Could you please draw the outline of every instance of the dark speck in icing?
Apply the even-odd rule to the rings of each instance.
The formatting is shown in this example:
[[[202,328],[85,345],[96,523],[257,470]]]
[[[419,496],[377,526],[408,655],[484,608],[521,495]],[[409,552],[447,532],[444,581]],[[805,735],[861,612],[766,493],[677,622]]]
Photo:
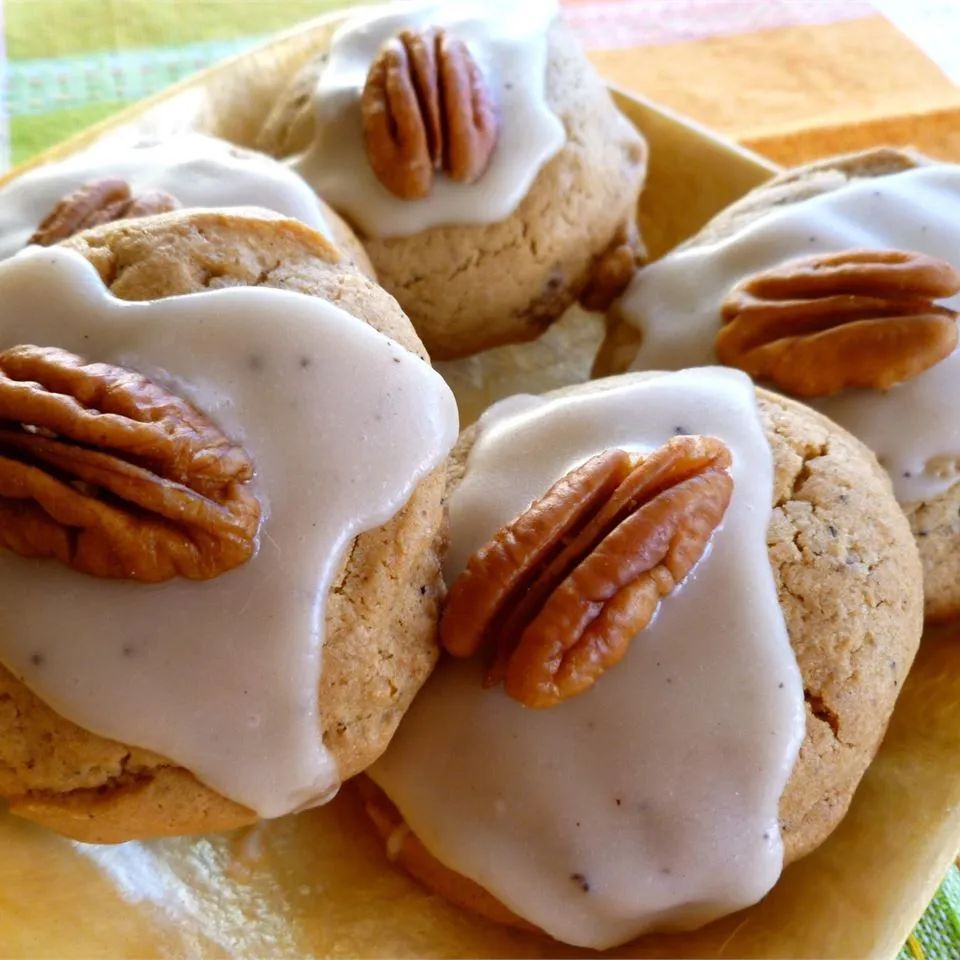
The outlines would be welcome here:
[[[30,663],[35,667],[42,667],[45,662],[45,656],[41,653],[38,652],[31,655],[30,658]]]
[[[571,879],[585,892],[589,892],[590,888],[589,882],[583,874],[579,873],[571,873]]]

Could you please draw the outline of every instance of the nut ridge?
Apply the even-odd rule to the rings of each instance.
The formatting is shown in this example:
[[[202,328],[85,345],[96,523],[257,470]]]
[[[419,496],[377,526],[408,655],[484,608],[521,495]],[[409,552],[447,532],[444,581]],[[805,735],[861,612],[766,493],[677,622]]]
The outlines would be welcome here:
[[[150,191],[134,197],[128,182],[121,179],[109,177],[87,183],[63,198],[41,223],[29,240],[28,244],[50,246],[86,229],[117,220],[144,217],[178,209],[180,204],[174,197],[162,191]]]
[[[722,442],[709,436],[680,436],[638,460],[623,450],[606,450],[568,473],[470,558],[464,572],[452,586],[440,626],[440,643],[451,654],[463,657],[489,646],[495,652],[485,682],[488,686],[503,682],[507,694],[529,707],[549,707],[588,689],[625,655],[635,636],[649,624],[661,599],[671,593],[700,559],[727,509],[733,488],[730,452]]]
[[[722,326],[714,342],[719,360],[798,397],[826,396],[850,388],[887,389],[925,371],[953,352],[958,341],[955,311],[936,305],[934,301],[960,293],[960,272],[945,261],[919,253],[891,250],[849,250],[789,260],[745,279],[734,287],[721,307]]]
[[[432,188],[435,171],[443,171],[456,182],[471,183],[479,179],[487,168],[498,138],[498,121],[495,107],[483,74],[466,45],[442,29],[404,30],[385,44],[371,66],[361,96],[361,111],[366,154],[376,176],[391,193],[407,201],[426,197]]]
[[[88,363],[72,353],[55,348],[23,345],[0,352],[0,546],[26,557],[55,559],[85,574],[155,583],[177,576],[200,580],[213,578],[247,561],[254,554],[261,513],[260,502],[247,486],[255,471],[248,454],[189,404],[136,373],[111,365]]]

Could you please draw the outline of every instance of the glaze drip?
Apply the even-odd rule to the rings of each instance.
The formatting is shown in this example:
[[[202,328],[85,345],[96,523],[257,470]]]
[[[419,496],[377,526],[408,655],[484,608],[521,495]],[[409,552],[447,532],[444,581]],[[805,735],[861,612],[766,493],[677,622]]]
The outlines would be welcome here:
[[[318,698],[327,596],[354,536],[387,522],[403,506],[420,480],[442,463],[457,434],[457,415],[452,393],[424,361],[325,300],[270,288],[230,288],[148,302],[119,301],[106,290],[92,265],[69,249],[32,247],[0,265],[0,349],[23,342],[59,346],[95,360],[135,370],[189,401],[247,450],[257,470],[251,486],[263,505],[259,552],[243,566],[206,583],[179,579],[156,585],[99,579],[50,561],[33,561],[0,551],[0,661],[61,715],[98,734],[154,751],[189,769],[207,785],[265,817],[279,816],[329,797],[340,783],[335,762],[322,743]]]
[[[409,711],[387,753],[370,771],[429,850],[446,865],[478,882],[513,911],[563,942],[603,949],[654,928],[690,928],[759,900],[776,881],[783,863],[777,808],[804,733],[803,688],[778,601],[765,544],[772,497],[772,462],[749,379],[738,371],[712,368],[657,376],[634,375],[596,382],[562,397],[515,397],[496,405],[481,419],[463,480],[450,496],[451,544],[444,570],[448,583],[461,573],[470,555],[570,469],[606,448],[648,453],[682,431],[717,437],[731,449],[734,487],[730,505],[703,558],[646,629],[634,638],[624,659],[586,692],[544,712],[526,709],[497,689],[483,689],[484,659],[444,660]]]
[[[525,196],[540,169],[559,151],[567,138],[562,123],[549,107],[546,88],[547,32],[558,11],[555,0],[490,0],[484,4],[468,0],[396,4],[351,18],[334,35],[314,93],[316,141],[292,166],[336,209],[368,236],[407,236],[433,227],[497,222],[509,216]],[[499,137],[488,168],[473,184],[458,183],[438,174],[428,197],[414,201],[400,199],[389,192],[376,177],[367,158],[361,130],[360,98],[369,70],[383,44],[404,29],[432,27],[444,27],[451,36],[465,42],[485,78],[500,117]]]
[[[61,162],[44,165],[21,175],[0,189],[0,260],[13,255],[26,245],[39,224],[62,198],[88,183],[108,176],[127,180],[136,196],[156,189],[171,194],[184,207],[226,208],[256,206],[298,219],[329,238],[331,234],[316,196],[306,183],[284,165],[264,155],[236,147],[232,143],[198,134],[186,134],[159,141],[148,141],[132,146],[97,144]]]

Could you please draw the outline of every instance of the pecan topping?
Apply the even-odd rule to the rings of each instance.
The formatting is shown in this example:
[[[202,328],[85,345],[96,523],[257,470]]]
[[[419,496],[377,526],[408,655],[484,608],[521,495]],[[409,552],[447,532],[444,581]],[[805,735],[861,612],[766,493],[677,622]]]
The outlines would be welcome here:
[[[755,378],[769,380],[785,391],[801,397],[825,396],[849,388],[885,389],[925,371],[950,354],[957,344],[956,312],[934,304],[935,300],[960,293],[960,272],[944,261],[915,252],[850,250],[787,261],[770,270],[749,277],[734,288],[721,308],[724,324],[716,338],[716,353],[722,363],[740,368]]]
[[[464,43],[441,30],[431,29],[419,32],[406,29],[386,43],[371,67],[360,99],[366,150],[374,174],[389,191],[404,199],[420,199],[430,192],[435,170],[445,171],[455,182],[472,183],[485,172],[497,141],[498,123],[495,108],[481,71]]]
[[[37,245],[50,246],[86,229],[116,220],[129,219],[157,214],[177,209],[180,205],[176,199],[161,191],[150,191],[134,197],[126,181],[116,178],[104,178],[86,184],[62,199],[42,222],[28,242]]]
[[[503,680],[507,694],[529,707],[549,707],[584,691],[623,657],[635,635],[649,624],[659,604],[697,563],[725,512],[732,493],[730,452],[721,441],[706,436],[677,437],[647,456],[636,460],[623,450],[607,450],[567,474],[471,557],[464,572],[452,586],[440,626],[440,642],[450,654],[466,658],[488,644],[496,652],[485,682],[490,686]]]
[[[136,373],[106,364],[91,364],[61,349],[22,345],[0,352],[0,546],[26,557],[55,559],[83,573],[155,583],[177,576],[208,580],[247,561],[255,551],[261,504],[246,486],[255,471],[249,456],[192,406]]]

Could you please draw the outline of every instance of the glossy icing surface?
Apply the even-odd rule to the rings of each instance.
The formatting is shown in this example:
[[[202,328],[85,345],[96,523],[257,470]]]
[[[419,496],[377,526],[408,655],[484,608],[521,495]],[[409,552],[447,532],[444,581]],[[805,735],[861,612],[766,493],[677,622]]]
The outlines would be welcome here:
[[[199,134],[183,134],[158,141],[146,141],[134,146],[96,145],[61,162],[44,165],[27,172],[0,189],[0,259],[11,256],[24,247],[39,224],[62,198],[90,181],[115,176],[128,181],[135,195],[157,189],[173,195],[183,207],[260,207],[300,220],[330,238],[330,233],[317,197],[306,183],[285,166],[265,155],[239,148],[225,141]]]
[[[448,388],[426,363],[356,318],[318,298],[267,288],[231,288],[147,302],[123,302],[109,294],[92,266],[70,250],[36,247],[0,264],[0,350],[19,343],[59,346],[83,356],[136,370],[193,403],[250,453],[256,468],[253,486],[263,505],[259,552],[244,566],[206,582],[175,580],[156,585],[92,578],[54,562],[29,560],[0,551],[0,660],[59,713],[93,732],[155,751],[192,771],[207,785],[267,817],[275,817],[327,797],[339,784],[335,761],[322,744],[318,698],[327,595],[354,536],[386,522],[403,506],[420,480],[443,461],[457,434],[456,406]]]
[[[743,278],[790,258],[814,253],[856,248],[911,250],[938,256],[960,267],[960,165],[937,164],[887,176],[861,180],[811,199],[774,209],[721,243],[676,252],[639,272],[622,300],[622,313],[644,333],[632,370],[671,369],[716,362],[712,344],[720,324],[720,306],[730,289]],[[960,476],[960,348],[943,361],[918,376],[887,391],[850,390],[811,404],[866,442],[890,474],[900,502],[930,499],[950,488]],[[956,309],[960,308],[960,296],[942,302]]]
[[[435,226],[497,222],[507,217],[522,200],[539,171],[566,141],[563,125],[549,107],[546,95],[547,31],[557,12],[556,0],[487,0],[446,0],[442,3],[417,0],[351,18],[335,33],[314,93],[317,137],[309,149],[293,166],[328,202],[368,236],[407,236]],[[383,44],[405,28],[424,28],[443,27],[453,36],[465,42],[483,74],[501,119],[499,137],[488,168],[474,184],[460,184],[438,173],[429,196],[419,200],[405,200],[393,195],[377,180],[366,157],[359,100],[370,68]]]
[[[561,398],[516,397],[496,405],[482,418],[463,481],[450,496],[451,544],[445,571],[449,583],[464,567],[469,556],[569,469],[607,447],[649,452],[682,431],[722,438],[733,454],[734,496],[707,552],[684,583],[664,600],[653,622],[635,638],[625,658],[587,692],[549,709],[536,712],[481,684],[483,656],[467,661],[444,660],[411,708],[386,754],[370,771],[429,850],[451,868],[477,881],[518,914],[565,942],[602,949],[653,928],[689,928],[757,901],[776,882],[783,861],[777,807],[804,732],[802,685],[779,605],[765,545],[772,486],[772,458],[758,418],[753,386],[740,372],[713,368],[666,375],[611,378]]]

